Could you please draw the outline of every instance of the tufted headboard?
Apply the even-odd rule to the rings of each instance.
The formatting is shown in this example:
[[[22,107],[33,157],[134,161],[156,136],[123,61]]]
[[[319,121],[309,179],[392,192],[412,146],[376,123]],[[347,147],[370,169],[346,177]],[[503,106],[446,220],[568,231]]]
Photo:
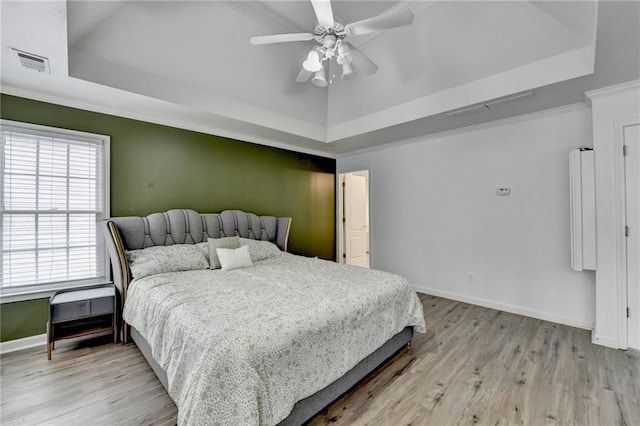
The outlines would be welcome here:
[[[126,259],[125,251],[146,248],[154,246],[165,246],[177,244],[194,244],[206,242],[208,238],[219,238],[238,235],[240,237],[273,242],[283,251],[287,251],[287,247],[291,218],[287,217],[260,216],[238,210],[227,210],[220,213],[203,214],[187,209],[176,209],[160,213],[154,213],[144,217],[116,217],[103,220],[100,225],[111,261],[114,283],[119,292],[121,303],[125,301],[131,276],[128,263]]]

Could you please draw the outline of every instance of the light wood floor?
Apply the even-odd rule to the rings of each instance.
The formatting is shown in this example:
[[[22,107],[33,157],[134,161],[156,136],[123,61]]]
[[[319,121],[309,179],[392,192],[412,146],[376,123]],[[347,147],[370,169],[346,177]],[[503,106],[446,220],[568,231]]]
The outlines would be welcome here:
[[[310,425],[454,425],[459,424],[502,425],[513,424],[640,425],[640,354],[604,348],[590,344],[590,332],[421,294],[429,333],[415,336],[411,347],[403,350],[357,387],[314,418]],[[1,425],[175,425],[176,408],[134,345],[115,345],[94,339],[77,343],[58,342],[52,361],[47,362],[44,347],[1,356],[0,419]]]

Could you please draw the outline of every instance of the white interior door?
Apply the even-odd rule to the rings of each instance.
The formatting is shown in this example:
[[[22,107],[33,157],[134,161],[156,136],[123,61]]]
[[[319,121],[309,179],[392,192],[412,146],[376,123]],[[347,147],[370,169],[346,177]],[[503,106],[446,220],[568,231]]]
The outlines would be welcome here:
[[[628,347],[640,350],[640,125],[624,127],[624,142],[626,151],[625,164],[626,222],[628,233],[626,240],[627,250],[627,301],[629,309],[628,326]]]
[[[348,173],[344,175],[344,218],[343,222],[344,226],[345,244],[345,262],[346,264],[369,268],[368,228],[367,183],[367,177],[356,174]]]

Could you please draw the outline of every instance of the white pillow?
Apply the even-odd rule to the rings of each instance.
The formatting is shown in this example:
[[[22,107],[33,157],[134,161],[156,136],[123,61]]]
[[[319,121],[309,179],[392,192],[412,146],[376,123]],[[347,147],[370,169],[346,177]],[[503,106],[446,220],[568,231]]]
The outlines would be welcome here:
[[[216,248],[216,251],[221,265],[222,271],[228,271],[253,266],[250,255],[248,246],[244,246],[237,249]]]
[[[268,241],[256,240],[244,238],[239,238],[240,246],[248,246],[252,262],[254,262],[282,255],[283,252],[274,244]]]
[[[148,276],[168,272],[172,272],[207,269],[210,265],[202,253],[195,245],[187,244],[179,244],[181,245],[161,246],[156,246],[138,250],[127,251],[127,255],[132,275],[134,279],[139,279]]]

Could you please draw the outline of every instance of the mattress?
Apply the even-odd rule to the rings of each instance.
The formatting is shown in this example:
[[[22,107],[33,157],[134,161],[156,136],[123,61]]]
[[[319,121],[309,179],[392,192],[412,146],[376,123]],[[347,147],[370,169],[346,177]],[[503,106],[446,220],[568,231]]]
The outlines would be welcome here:
[[[180,425],[273,425],[286,418],[296,402],[309,396],[333,382],[407,326],[413,326],[417,332],[425,332],[422,306],[417,296],[404,279],[394,274],[336,264],[331,262],[284,253],[255,263],[253,267],[231,271],[203,270],[158,274],[131,282],[123,314],[125,321],[137,330],[149,344],[153,357],[167,374],[169,394],[178,406],[178,420]]]

